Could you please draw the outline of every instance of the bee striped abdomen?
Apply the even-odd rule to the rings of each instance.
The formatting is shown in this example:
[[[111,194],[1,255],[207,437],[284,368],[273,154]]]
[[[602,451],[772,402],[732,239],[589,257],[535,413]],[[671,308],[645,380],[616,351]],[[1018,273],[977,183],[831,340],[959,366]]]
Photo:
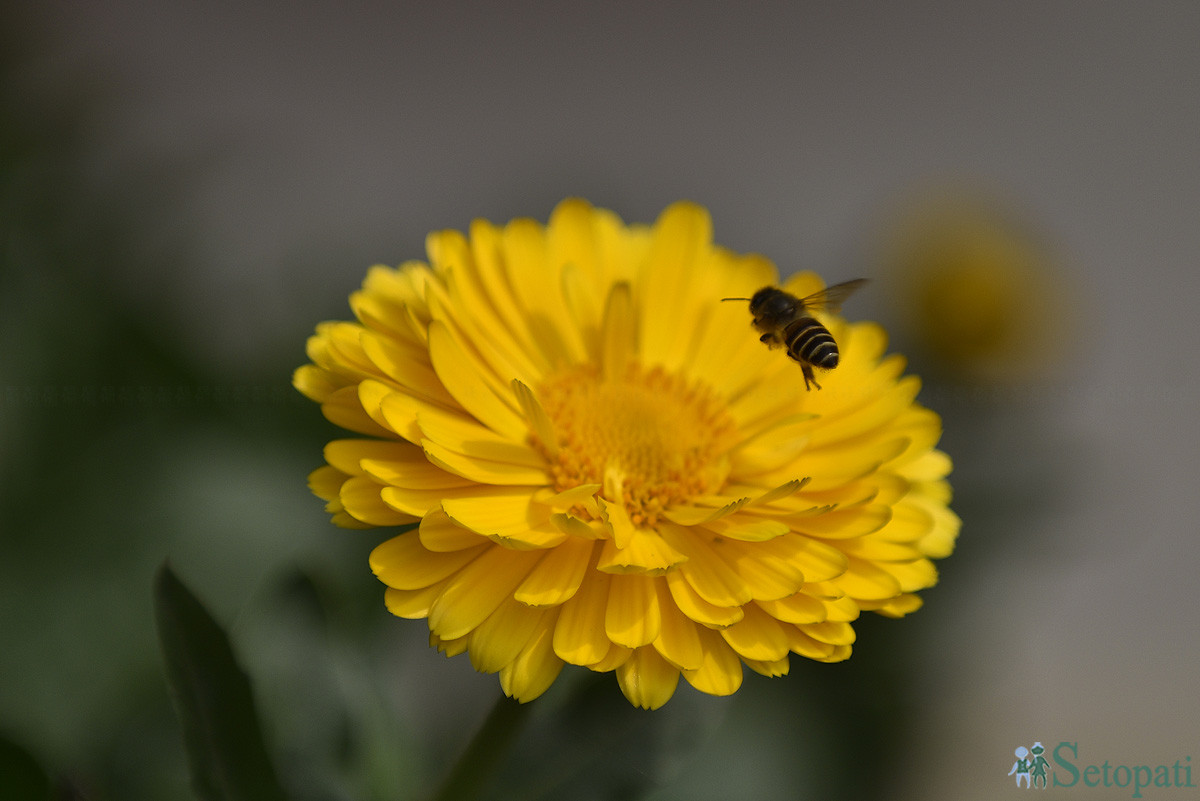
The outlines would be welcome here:
[[[818,367],[829,369],[837,366],[839,359],[838,348],[831,334],[822,324],[810,317],[802,317],[792,321],[786,326],[783,333],[789,356],[798,362],[809,363]]]

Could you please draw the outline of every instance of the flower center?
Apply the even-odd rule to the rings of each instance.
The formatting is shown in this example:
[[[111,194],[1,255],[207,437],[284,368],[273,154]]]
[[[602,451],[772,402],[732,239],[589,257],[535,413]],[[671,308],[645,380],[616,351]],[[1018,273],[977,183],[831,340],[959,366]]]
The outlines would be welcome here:
[[[607,381],[595,368],[575,368],[552,377],[540,387],[539,398],[559,439],[557,451],[552,454],[541,444],[551,462],[558,491],[590,483],[602,484],[605,500],[624,504],[634,525],[654,526],[663,510],[720,487],[729,473],[727,453],[735,426],[724,405],[707,387],[694,385],[657,367],[647,370],[631,362],[622,377]]]

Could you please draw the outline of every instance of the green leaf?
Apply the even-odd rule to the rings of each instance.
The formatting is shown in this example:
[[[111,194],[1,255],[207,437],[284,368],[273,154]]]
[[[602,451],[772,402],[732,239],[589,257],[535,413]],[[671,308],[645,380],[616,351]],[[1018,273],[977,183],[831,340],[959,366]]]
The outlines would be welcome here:
[[[168,679],[182,728],[196,794],[206,801],[284,801],[286,795],[281,788],[264,743],[248,677],[239,666],[227,635],[206,609],[165,563],[157,574],[154,588],[157,624]]]
[[[47,800],[52,797],[50,780],[38,762],[24,747],[0,734],[0,798],[15,799]]]

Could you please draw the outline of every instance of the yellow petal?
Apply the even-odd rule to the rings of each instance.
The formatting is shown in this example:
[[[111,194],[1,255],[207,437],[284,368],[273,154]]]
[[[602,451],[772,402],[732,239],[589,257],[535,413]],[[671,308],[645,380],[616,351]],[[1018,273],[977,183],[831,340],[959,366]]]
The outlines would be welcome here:
[[[429,617],[430,630],[446,640],[464,636],[485,620],[502,602],[511,597],[514,590],[526,577],[539,555],[536,551],[520,551],[488,546],[481,555],[456,574],[448,583],[444,591],[431,606]]]
[[[339,499],[344,510],[358,520],[374,526],[395,526],[418,522],[419,517],[399,512],[386,505],[383,501],[380,494],[383,487],[375,481],[366,477],[353,477],[343,483],[339,493]]]
[[[697,295],[707,296],[712,307],[704,311],[711,312],[719,301],[712,286],[694,287],[695,282],[709,284],[711,272],[697,268],[697,263],[710,258],[712,235],[711,220],[705,208],[689,203],[675,203],[663,211],[653,228],[653,237],[637,293],[643,300],[640,310],[641,353],[647,362],[673,368],[683,364],[700,309]],[[671,314],[664,314],[663,303],[671,303]]]
[[[615,574],[610,585],[605,618],[605,632],[612,642],[632,648],[650,644],[659,636],[661,629],[661,619],[656,586],[657,578],[639,575]]]
[[[828,540],[852,539],[877,532],[888,524],[892,517],[892,508],[881,504],[847,510],[837,510],[795,521],[794,528],[807,535]]]
[[[877,536],[871,536],[838,541],[838,548],[849,556],[872,562],[883,563],[910,562],[921,557],[921,553],[915,546],[910,544],[889,542]]]
[[[718,555],[720,547],[719,543],[701,541],[691,530],[664,523],[658,527],[668,545],[684,555],[687,561],[678,566],[677,572],[683,576],[700,597],[717,607],[735,607],[751,601],[752,594],[738,573]]]
[[[388,419],[407,426],[404,436],[413,435],[413,441],[419,444],[428,439],[452,451],[469,457],[540,469],[544,469],[546,462],[543,456],[523,441],[514,441],[493,432],[467,416],[420,402],[413,398],[395,396],[383,402],[383,410]]]
[[[660,633],[653,643],[654,647],[665,660],[679,670],[695,670],[701,667],[703,659],[697,624],[683,613],[670,595],[666,583],[658,583],[661,624]]]
[[[845,411],[835,416],[822,417],[821,424],[813,429],[810,441],[813,448],[820,448],[829,444],[849,440],[884,427],[911,406],[920,388],[920,381],[914,376],[908,376],[890,385],[884,391],[870,394],[866,403],[851,411]]]
[[[816,640],[834,645],[847,645],[855,642],[855,633],[850,623],[827,621],[820,623],[803,625],[799,627],[801,631]]]
[[[563,663],[555,654],[552,646],[553,634],[552,615],[546,615],[516,660],[500,671],[501,687],[506,694],[524,703],[539,697],[551,686],[561,671]]]
[[[512,386],[522,412],[534,436],[546,449],[552,457],[557,453],[558,449],[557,437],[551,420],[531,389],[518,379],[513,379]]]
[[[596,501],[603,521],[611,530],[616,547],[622,549],[626,548],[637,533],[637,529],[629,518],[628,512],[623,503],[612,503],[597,495]],[[621,494],[619,488],[615,493],[618,498]]]
[[[585,484],[569,489],[560,492],[537,497],[538,502],[558,511],[566,511],[577,505],[591,501],[601,488],[601,484]]]
[[[377,423],[367,414],[359,400],[358,385],[351,385],[334,391],[323,402],[321,408],[323,414],[329,421],[342,428],[371,436],[383,438],[391,438],[395,436],[393,432]]]
[[[786,634],[780,624],[756,605],[750,604],[744,608],[745,614],[743,620],[719,632],[727,644],[742,657],[748,659],[770,662],[785,658],[789,650],[789,642]]]
[[[451,639],[439,637],[436,633],[431,632],[429,636],[429,644],[448,657],[458,656],[466,651],[469,645],[469,638],[465,636]]]
[[[548,508],[533,503],[528,488],[488,487],[486,491],[470,497],[446,498],[442,503],[442,508],[451,520],[485,536],[526,543],[534,547],[551,547],[562,542],[567,536],[550,524]]]
[[[322,404],[326,398],[343,385],[329,372],[310,363],[297,369],[293,373],[293,386],[308,398]]]
[[[780,538],[784,551],[777,554],[794,564],[804,575],[807,584],[825,582],[840,576],[845,572],[848,562],[846,554],[832,546],[820,541],[801,536]]]
[[[435,373],[430,363],[427,353],[405,348],[395,341],[370,331],[362,333],[362,346],[365,353],[377,370],[410,393],[440,403],[451,405],[455,402]]]
[[[445,582],[440,582],[429,587],[413,590],[400,590],[393,588],[386,588],[384,596],[385,604],[388,611],[397,616],[408,619],[422,619],[428,617],[430,606],[443,589]]]
[[[607,540],[604,544],[597,567],[600,570],[613,573],[635,573],[654,576],[664,574],[669,569],[685,561],[686,557],[668,545],[656,532],[639,528],[633,530],[624,548],[618,548],[615,539]]]
[[[835,580],[850,597],[872,600],[886,600],[901,593],[901,584],[892,574],[869,562],[852,557],[847,557],[847,570]]]
[[[901,437],[881,442],[869,442],[851,447],[847,446],[806,451],[788,466],[789,473],[810,476],[812,480],[806,489],[816,492],[821,492],[868,476],[890,460],[903,453],[909,446],[911,440]]]
[[[791,531],[791,527],[779,520],[769,519],[747,515],[737,515],[724,519],[713,521],[702,526],[705,530],[722,537],[749,542],[760,542],[776,538]]]
[[[564,513],[555,513],[550,516],[551,523],[569,537],[587,540],[606,539],[610,538],[608,528],[601,528],[601,524],[590,524],[572,515]]]
[[[823,622],[827,616],[827,608],[825,603],[804,593],[800,592],[788,597],[776,600],[756,602],[759,607],[772,617],[784,622],[795,624],[803,624]]]
[[[778,660],[765,662],[756,660],[743,659],[745,665],[761,675],[771,678],[783,676],[788,674],[790,669],[790,661],[786,656]]]
[[[790,547],[795,537],[790,536],[757,543],[745,543],[731,540],[724,542],[719,552],[726,563],[733,569],[748,593],[756,600],[774,600],[789,596],[799,591],[806,579],[804,573],[794,561],[788,558],[797,549]]]
[[[613,286],[608,295],[602,324],[599,359],[605,381],[617,381],[624,378],[630,363],[637,351],[637,330],[635,326],[630,286],[623,282]]]
[[[581,585],[588,570],[594,548],[593,541],[569,537],[560,544],[547,550],[513,595],[516,600],[531,606],[552,606],[562,604],[575,595]]]
[[[465,487],[455,487],[444,489],[415,489],[393,486],[386,487],[381,490],[381,497],[386,504],[399,511],[421,517],[447,500],[484,497],[501,490],[473,484]]]
[[[561,263],[550,263],[544,228],[539,224],[529,219],[516,219],[504,227],[502,234],[502,247],[513,293],[525,311],[529,326],[541,348],[555,365],[578,364],[587,360],[587,354],[579,329],[571,317],[562,293]]]
[[[394,386],[376,380],[369,379],[361,381],[358,385],[358,398],[359,404],[367,415],[378,425],[386,428],[387,422],[381,410],[382,401],[388,396],[397,391]]]
[[[611,643],[610,647],[604,658],[597,662],[587,666],[590,670],[603,673],[614,671],[622,665],[632,657],[634,650],[626,646],[620,645],[615,643]]]
[[[565,662],[577,665],[593,665],[601,661],[607,655],[611,642],[605,632],[605,620],[612,575],[589,570],[578,591],[560,607],[553,638],[554,653]]]
[[[644,709],[658,709],[672,697],[678,684],[679,671],[666,662],[654,648],[643,647],[635,650],[630,658],[617,668],[616,672],[619,686],[622,692],[632,705]]]
[[[495,316],[491,306],[478,297],[478,287],[469,286],[470,280],[452,271],[446,277],[446,293],[430,295],[430,309],[433,319],[445,325],[463,346],[475,352],[492,373],[499,378],[534,383],[543,373],[522,346],[518,344]]]
[[[548,483],[552,480],[546,470],[540,467],[531,467],[500,461],[495,461],[467,456],[444,447],[431,440],[423,440],[421,444],[430,462],[449,472],[472,482],[497,485],[538,485]]]
[[[706,629],[699,632],[703,654],[701,667],[695,670],[682,671],[684,678],[699,691],[718,696],[732,695],[742,684],[742,667],[739,658],[718,633]]]
[[[901,590],[905,592],[912,592],[934,586],[937,582],[937,569],[929,559],[921,559],[909,563],[889,564],[884,567],[887,573],[897,581]]]
[[[359,461],[361,470],[380,484],[414,490],[440,490],[471,487],[476,485],[474,481],[444,470],[441,466],[431,463],[424,453],[418,450],[415,457],[405,456],[401,459],[381,459],[365,458]]]
[[[435,508],[426,514],[421,520],[418,532],[422,545],[430,551],[443,552],[458,551],[486,544],[486,538],[479,534],[455,523],[439,508]]]
[[[821,600],[826,609],[826,619],[835,622],[852,622],[858,619],[865,605],[883,605],[891,601],[868,601],[844,596],[839,598],[825,598]],[[823,622],[821,621],[801,621],[805,622]]]
[[[725,607],[712,604],[699,595],[682,575],[679,570],[667,572],[665,577],[672,599],[683,614],[691,620],[709,627],[716,628],[731,625],[744,617],[740,606]]]
[[[864,602],[864,605],[870,604],[869,609],[887,617],[900,618],[920,608],[923,604],[922,598],[914,594],[907,593],[885,602],[880,602],[877,606],[870,602]]]
[[[456,573],[475,560],[492,547],[488,544],[456,552],[435,552],[425,549],[421,543],[417,531],[412,531],[390,539],[376,547],[370,555],[370,566],[375,575],[385,584],[396,589],[411,590],[430,586]]]
[[[517,344],[512,349],[530,359],[537,373],[544,375],[551,369],[551,362],[539,346],[529,326],[529,316],[514,297],[502,249],[502,232],[495,226],[483,220],[475,220],[470,227],[470,259],[461,264],[462,279],[457,282],[459,289],[468,300],[470,310],[489,308],[497,319],[499,329]]]
[[[325,446],[323,455],[328,463],[347,474],[354,475],[364,474],[361,464],[362,459],[377,459],[409,462],[425,460],[420,451],[408,443],[392,440],[358,439],[340,439],[331,441]]]
[[[923,454],[918,458],[907,463],[900,468],[903,475],[907,478],[914,480],[931,481],[943,478],[951,472],[952,464],[950,457],[941,451],[931,450]]]
[[[788,636],[790,650],[801,656],[819,661],[828,661],[835,654],[836,646],[815,639],[807,635],[799,627],[788,625],[783,627]]]
[[[308,487],[317,497],[327,501],[337,500],[342,485],[349,477],[346,473],[330,465],[325,465],[311,472],[308,477]]]
[[[518,413],[503,401],[497,391],[485,378],[485,368],[476,359],[460,346],[442,323],[435,321],[429,327],[429,343],[431,360],[439,378],[456,401],[474,417],[493,431],[515,441],[523,441],[528,427]]]
[[[479,672],[496,673],[515,660],[528,643],[542,619],[544,612],[510,600],[504,602],[469,634],[468,650],[473,667]]]

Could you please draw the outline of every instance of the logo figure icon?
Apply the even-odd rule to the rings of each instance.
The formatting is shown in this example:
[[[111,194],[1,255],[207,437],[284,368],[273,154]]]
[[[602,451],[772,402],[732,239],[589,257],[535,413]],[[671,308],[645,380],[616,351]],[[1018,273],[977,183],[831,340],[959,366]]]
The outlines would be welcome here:
[[[1043,755],[1045,750],[1040,741],[1036,741],[1030,750],[1033,757],[1031,773],[1033,785],[1043,790],[1047,785],[1047,770],[1049,767],[1049,763]]]
[[[1016,787],[1021,787],[1022,778],[1024,779],[1026,790],[1031,786],[1031,770],[1032,766],[1031,761],[1027,759],[1030,753],[1026,747],[1019,746],[1015,749],[1014,753],[1017,758],[1009,772],[1008,775],[1015,775]]]
[[[1016,759],[1007,775],[1014,776],[1017,787],[1021,787],[1023,779],[1026,790],[1032,787],[1043,789],[1047,787],[1049,762],[1044,756],[1045,749],[1040,741],[1035,741],[1032,747],[1018,746],[1014,751]]]

